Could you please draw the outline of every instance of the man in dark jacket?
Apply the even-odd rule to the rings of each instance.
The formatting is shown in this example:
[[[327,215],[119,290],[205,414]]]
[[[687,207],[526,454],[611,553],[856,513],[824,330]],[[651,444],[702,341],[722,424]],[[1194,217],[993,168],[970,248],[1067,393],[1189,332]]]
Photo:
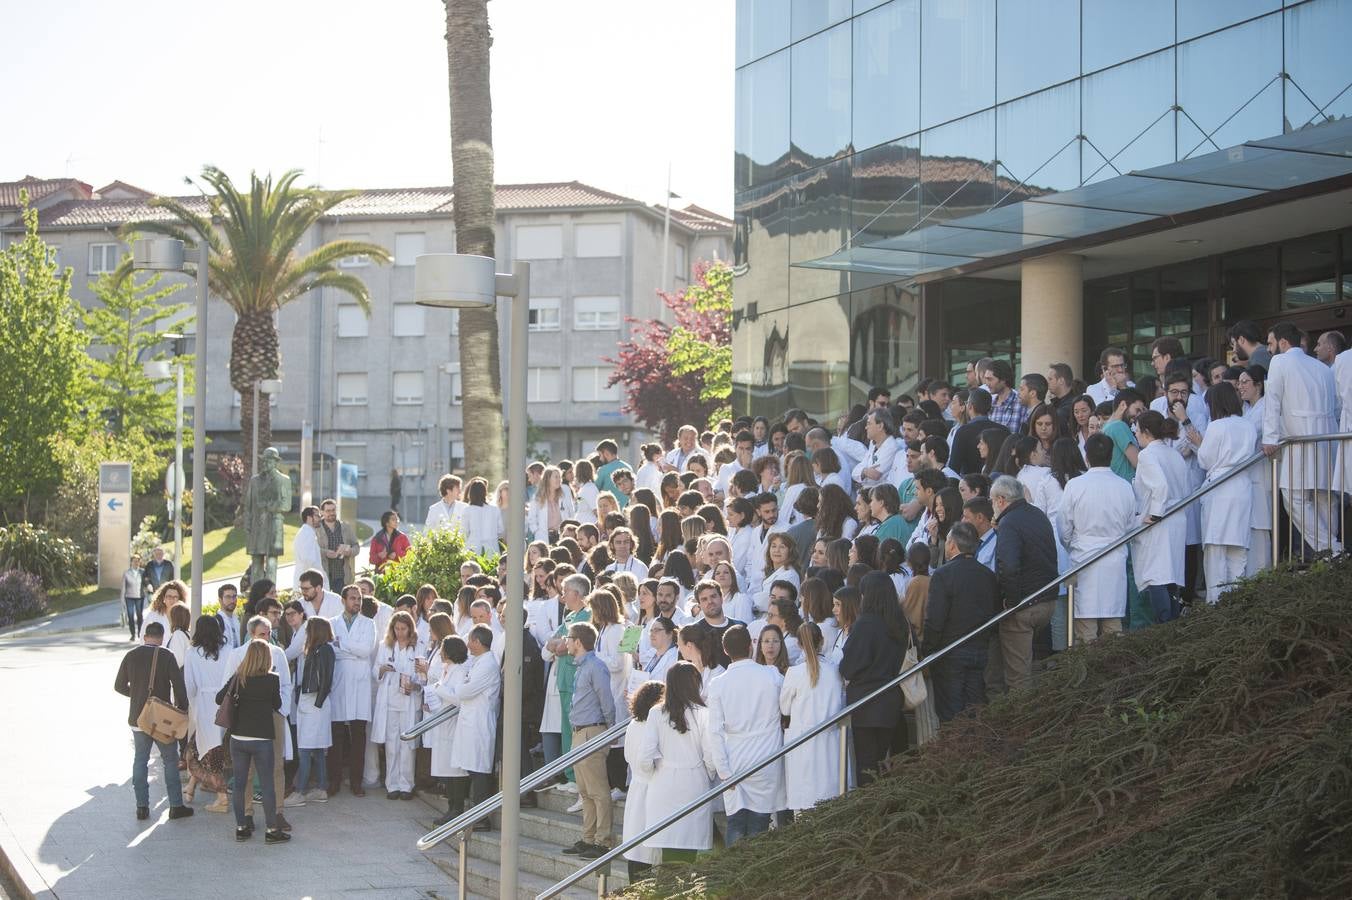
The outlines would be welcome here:
[[[522,701],[521,756],[520,775],[523,780],[536,769],[530,750],[542,741],[538,728],[544,708],[546,694],[545,683],[545,666],[538,642],[527,627],[524,632],[522,646]],[[503,728],[502,701],[500,697],[495,759],[501,763],[503,744]],[[538,807],[538,800],[534,790],[521,794],[521,807],[531,808]],[[505,619],[505,605],[499,612]]]
[[[999,610],[999,587],[996,575],[975,559],[975,553],[980,539],[973,525],[961,521],[950,530],[946,546],[947,562],[932,574],[928,590],[923,632],[922,655],[927,657],[989,621]],[[936,713],[941,722],[949,721],[968,706],[985,703],[984,674],[987,663],[989,638],[984,634],[955,648],[934,663],[933,671]]]
[[[997,687],[1002,673],[1005,688],[1011,691],[1024,687],[1031,675],[1033,634],[1050,622],[1056,587],[1046,589],[1058,576],[1055,540],[1050,521],[1043,512],[1025,500],[1023,484],[1011,476],[1000,476],[991,487],[991,500],[997,516],[996,573],[1005,609],[1014,606],[1027,597],[1041,591],[1036,601],[1000,622],[997,642],[992,642],[993,651],[987,673],[987,688]]]
[[[970,390],[966,409],[969,421],[957,429],[948,462],[950,468],[960,476],[982,472],[983,465],[978,448],[978,441],[982,432],[989,428],[1007,429],[989,419],[992,402],[991,396],[985,389]]]
[[[115,680],[114,690],[130,699],[128,723],[132,727],[135,747],[133,767],[133,779],[138,821],[149,818],[148,766],[152,743],[159,748],[166,792],[170,804],[169,819],[192,817],[194,810],[184,805],[178,762],[177,741],[156,742],[136,724],[146,703],[152,696],[187,713],[188,697],[182,673],[172,653],[160,646],[165,635],[161,623],[151,622],[144,627],[144,645],[133,648],[124,656]],[[152,683],[152,664],[154,669],[154,678]]]
[[[166,559],[162,548],[156,547],[152,552],[152,560],[145,565],[143,572],[143,582],[149,594],[153,594],[162,584],[175,578],[174,564]]]

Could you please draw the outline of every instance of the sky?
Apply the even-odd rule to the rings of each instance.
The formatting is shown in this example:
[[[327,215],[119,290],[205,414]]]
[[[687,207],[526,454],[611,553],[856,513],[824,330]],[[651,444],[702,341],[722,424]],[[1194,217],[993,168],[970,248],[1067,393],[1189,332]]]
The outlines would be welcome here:
[[[7,42],[0,68],[7,89],[5,138],[0,141],[0,179],[75,176],[97,188],[115,179],[161,193],[191,192],[182,179],[213,163],[239,181],[250,173],[303,168],[306,182],[333,188],[448,185],[452,183],[444,15],[440,0],[229,0],[137,0],[133,4],[91,0],[0,0],[0,34],[24,36]],[[490,0],[494,140],[498,183],[576,180],[652,203],[661,203],[670,165],[674,207],[694,203],[727,215],[732,207],[734,2],[726,0]]]

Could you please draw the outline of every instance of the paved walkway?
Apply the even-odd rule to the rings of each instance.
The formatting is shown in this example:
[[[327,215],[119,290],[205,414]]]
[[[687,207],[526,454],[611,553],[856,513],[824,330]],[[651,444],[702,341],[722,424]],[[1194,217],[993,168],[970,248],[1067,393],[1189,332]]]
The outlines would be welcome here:
[[[126,700],[112,691],[115,674],[128,645],[125,635],[113,628],[85,633],[9,639],[0,644],[0,721],[6,725],[0,744],[0,846],[37,895],[72,900],[191,896],[196,900],[245,896],[417,898],[454,896],[455,885],[415,844],[430,815],[422,802],[387,801],[377,790],[358,800],[345,792],[327,803],[286,811],[295,831],[289,845],[264,846],[260,834],[247,844],[233,841],[233,817],[204,812],[212,796],[198,796],[194,818],[169,822],[157,755],[152,755],[151,780],[152,819],[136,821],[130,775],[132,747]]]

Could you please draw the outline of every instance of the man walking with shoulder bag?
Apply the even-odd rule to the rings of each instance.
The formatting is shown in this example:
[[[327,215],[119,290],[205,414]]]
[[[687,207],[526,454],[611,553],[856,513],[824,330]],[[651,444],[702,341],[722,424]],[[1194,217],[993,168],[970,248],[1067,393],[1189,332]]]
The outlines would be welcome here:
[[[148,767],[152,744],[159,748],[166,792],[170,804],[169,819],[192,817],[194,810],[184,804],[178,761],[178,749],[176,735],[145,732],[140,723],[143,710],[152,699],[175,707],[186,715],[188,708],[188,697],[183,675],[172,653],[161,647],[165,631],[160,623],[152,622],[145,626],[143,644],[130,650],[123,658],[114,685],[116,691],[130,699],[128,721],[133,730],[135,749],[133,768],[133,782],[137,807],[136,818],[141,821],[149,818]]]

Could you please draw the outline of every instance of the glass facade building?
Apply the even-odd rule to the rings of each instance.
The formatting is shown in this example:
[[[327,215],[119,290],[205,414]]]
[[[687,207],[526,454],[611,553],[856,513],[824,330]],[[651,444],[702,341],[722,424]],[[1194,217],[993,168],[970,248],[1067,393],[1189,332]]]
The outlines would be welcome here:
[[[1336,119],[1352,114],[1351,0],[889,0],[737,0],[733,412],[774,416],[793,405],[831,422],[875,384],[905,390],[921,376],[961,375],[968,359],[988,354],[1020,362],[1020,281],[1014,277],[957,276],[919,283],[885,274],[800,268],[796,264],[826,257],[852,244],[887,237]],[[1352,232],[1325,229],[1324,233],[1209,255],[1199,246],[1194,257],[1096,279],[1085,269],[1083,344],[1068,361],[1091,383],[1098,375],[1084,369],[1109,342],[1127,347],[1139,372],[1148,369],[1150,339],[1177,334],[1194,353],[1221,353],[1225,322],[1352,306]]]

